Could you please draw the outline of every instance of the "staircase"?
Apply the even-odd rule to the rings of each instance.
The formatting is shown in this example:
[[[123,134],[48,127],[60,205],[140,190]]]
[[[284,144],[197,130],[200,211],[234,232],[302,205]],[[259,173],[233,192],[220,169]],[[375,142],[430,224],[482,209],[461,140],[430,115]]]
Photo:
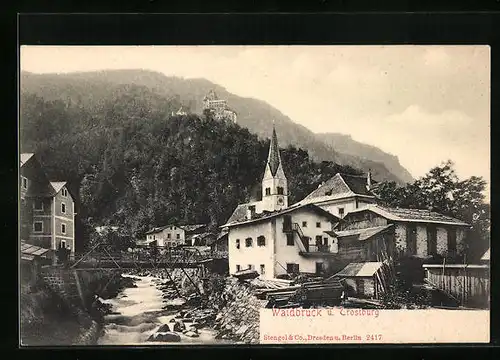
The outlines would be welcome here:
[[[290,227],[283,226],[283,231],[284,233],[293,234],[297,234],[298,236],[298,240],[294,235],[294,240],[296,244],[299,248],[299,252],[308,252],[309,250],[309,238],[304,235],[299,224],[295,223],[292,223]]]

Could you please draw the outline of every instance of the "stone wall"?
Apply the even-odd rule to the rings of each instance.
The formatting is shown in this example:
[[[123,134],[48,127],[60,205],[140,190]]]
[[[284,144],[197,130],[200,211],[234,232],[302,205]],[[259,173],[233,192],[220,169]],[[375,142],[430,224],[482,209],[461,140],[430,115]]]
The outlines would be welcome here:
[[[262,306],[261,302],[253,294],[249,287],[239,282],[234,278],[227,278],[224,290],[221,294],[216,295],[212,294],[210,301],[219,313],[216,316],[214,329],[218,331],[217,337],[223,339],[230,339],[249,344],[254,344],[259,343],[260,309]]]

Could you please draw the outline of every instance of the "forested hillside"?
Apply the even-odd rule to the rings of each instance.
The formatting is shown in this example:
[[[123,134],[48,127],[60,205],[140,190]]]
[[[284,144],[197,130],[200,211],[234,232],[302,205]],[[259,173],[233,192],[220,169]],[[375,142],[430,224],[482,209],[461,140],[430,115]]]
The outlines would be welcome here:
[[[76,236],[81,240],[78,247],[83,247],[88,239],[90,230],[95,226],[110,224],[121,226],[134,238],[141,238],[147,229],[174,221],[187,223],[210,222],[214,227],[225,222],[237,204],[255,197],[264,169],[268,148],[268,140],[261,140],[254,134],[234,123],[215,121],[202,115],[170,116],[171,112],[179,108],[180,103],[177,97],[167,97],[144,86],[122,84],[108,87],[108,91],[99,94],[89,91],[87,100],[78,101],[49,100],[27,92],[21,95],[20,138],[21,152],[35,152],[44,166],[51,180],[68,180],[70,190],[79,200],[76,205],[78,223]],[[288,146],[282,153],[284,169],[288,177],[292,203],[300,199],[338,171],[358,173],[355,169],[330,162],[313,162],[306,151]]]
[[[182,105],[193,113],[202,114],[202,99],[213,88],[220,98],[228,100],[229,105],[238,113],[238,124],[263,139],[267,138],[272,128],[273,120],[280,137],[280,144],[284,147],[291,145],[308,150],[310,157],[316,161],[329,161],[358,168],[366,172],[370,169],[375,179],[379,181],[386,180],[402,184],[413,180],[407,171],[400,165],[398,160],[390,157],[380,157],[381,151],[374,153],[366,151],[360,154],[347,153],[342,149],[348,149],[343,142],[338,145],[320,137],[291,119],[264,101],[251,98],[240,97],[229,92],[224,88],[205,79],[189,79],[167,76],[157,72],[137,69],[129,70],[109,70],[63,74],[36,74],[24,72],[21,75],[21,92],[29,94],[37,94],[47,100],[60,100],[69,103],[83,106],[93,113],[100,114],[102,100],[110,97],[110,92],[132,84],[144,87],[161,97]],[[386,164],[385,159],[390,159],[390,163]]]

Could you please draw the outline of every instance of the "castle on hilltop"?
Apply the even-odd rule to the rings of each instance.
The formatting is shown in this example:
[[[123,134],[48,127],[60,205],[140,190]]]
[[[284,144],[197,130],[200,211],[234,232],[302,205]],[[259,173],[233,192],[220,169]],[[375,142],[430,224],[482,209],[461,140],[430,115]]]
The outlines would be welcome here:
[[[237,117],[237,113],[228,106],[226,100],[219,99],[217,95],[213,89],[203,98],[203,111],[207,110],[211,111],[215,119],[219,120],[224,119],[228,119],[236,123]]]

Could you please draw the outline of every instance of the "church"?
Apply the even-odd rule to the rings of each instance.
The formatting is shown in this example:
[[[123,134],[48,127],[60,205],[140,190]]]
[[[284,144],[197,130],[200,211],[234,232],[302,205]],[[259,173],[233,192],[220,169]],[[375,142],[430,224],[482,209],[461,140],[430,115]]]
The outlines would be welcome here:
[[[283,170],[276,132],[273,128],[268,157],[262,181],[262,200],[238,205],[229,219],[222,227],[228,230],[229,272],[233,274],[242,270],[251,269],[260,273],[263,278],[271,279],[287,273],[321,273],[326,265],[325,258],[336,253],[338,249],[335,240],[329,233],[340,218],[312,203],[296,204],[288,207],[288,199],[289,193],[286,175]]]

